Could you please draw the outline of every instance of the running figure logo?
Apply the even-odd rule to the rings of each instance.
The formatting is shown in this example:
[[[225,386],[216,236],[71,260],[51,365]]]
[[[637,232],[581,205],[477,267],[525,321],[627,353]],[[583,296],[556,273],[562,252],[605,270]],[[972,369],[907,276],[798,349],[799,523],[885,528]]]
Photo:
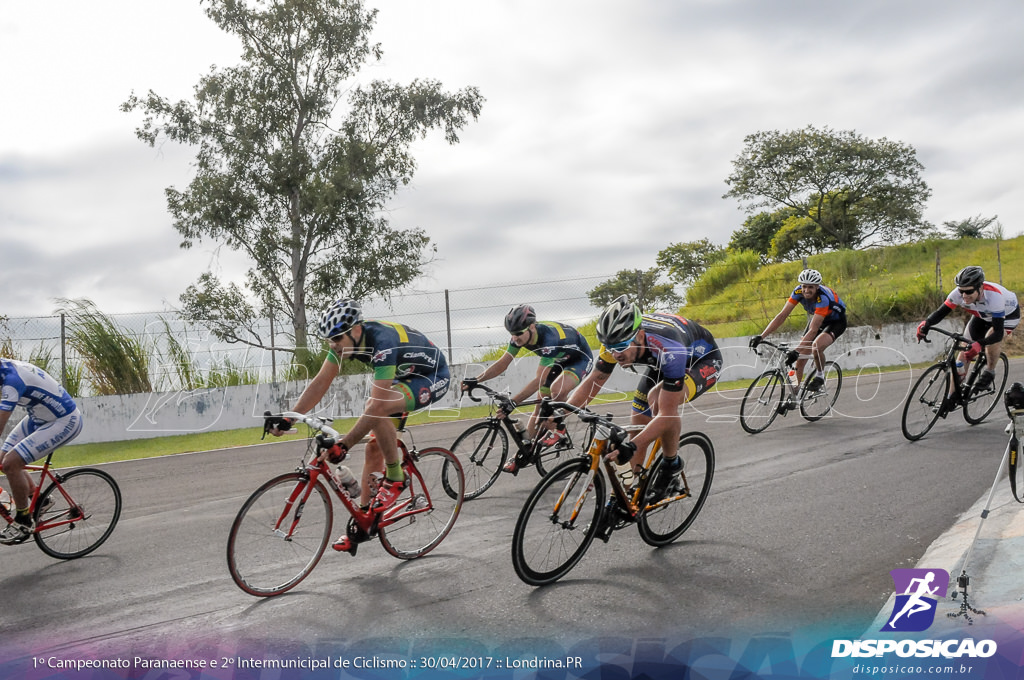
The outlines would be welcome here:
[[[917,632],[924,631],[933,624],[938,598],[945,598],[949,582],[949,573],[941,569],[895,569],[890,572],[894,582],[896,595],[893,614],[881,630],[886,631]]]

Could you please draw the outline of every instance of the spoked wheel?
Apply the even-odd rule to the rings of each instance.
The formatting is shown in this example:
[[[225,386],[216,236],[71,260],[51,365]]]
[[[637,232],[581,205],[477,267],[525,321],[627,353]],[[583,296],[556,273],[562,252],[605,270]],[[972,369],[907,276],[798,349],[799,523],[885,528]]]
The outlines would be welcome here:
[[[972,425],[981,423],[994,409],[1002,397],[1008,375],[1008,360],[1005,354],[1001,354],[994,371],[995,375],[992,385],[982,390],[975,391],[973,390],[964,407],[964,419]],[[983,362],[975,372],[971,386],[978,380],[984,367]]]
[[[701,511],[710,490],[715,468],[715,456],[711,441],[702,433],[688,433],[681,436],[677,455],[683,464],[682,471],[670,485],[667,495],[663,498],[655,498],[651,493],[651,482],[645,492],[645,508],[638,519],[638,527],[641,538],[650,545],[659,546],[671,543],[688,529]],[[653,473],[648,477],[652,481],[658,477],[664,459],[658,458],[653,467]]]
[[[120,490],[114,479],[104,471],[88,468],[80,468],[62,475],[60,487],[53,483],[40,494],[36,504],[35,519],[37,528],[34,539],[43,552],[58,559],[74,559],[88,554],[104,543],[113,531],[119,519],[122,503]]]
[[[829,413],[838,397],[842,386],[842,372],[837,363],[829,361],[825,363],[824,370],[819,374],[824,380],[820,387],[814,390],[809,389],[809,385],[814,378],[809,376],[805,381],[800,394],[800,412],[805,419],[812,422],[819,420]]]
[[[566,429],[553,445],[545,446],[541,445],[539,453],[536,457],[536,468],[539,475],[543,476],[556,467],[569,459],[581,456],[588,451],[594,435],[594,425],[585,423],[575,418],[571,423],[567,422]]]
[[[488,420],[471,426],[458,437],[452,445],[451,450],[460,461],[465,480],[465,500],[471,500],[478,497],[494,484],[501,473],[508,456],[508,435],[497,421]]]
[[[438,447],[422,449],[414,456],[415,467],[404,466],[409,485],[393,506],[384,513],[380,523],[379,538],[385,550],[390,554],[401,559],[413,559],[426,554],[436,547],[449,533],[461,510],[465,486],[462,468],[457,457],[449,450]]]
[[[230,574],[237,585],[246,592],[258,596],[274,596],[286,592],[304,579],[318,563],[329,541],[333,518],[332,503],[328,490],[320,483],[311,483],[306,473],[294,472],[279,476],[265,483],[250,496],[239,511],[232,525],[227,546],[227,558]]]
[[[927,369],[913,386],[905,404],[902,417],[902,432],[908,440],[915,441],[924,436],[931,428],[939,417],[949,388],[950,378],[948,367],[944,364],[935,364]]]
[[[517,520],[512,541],[512,561],[515,572],[525,583],[536,586],[552,583],[568,573],[583,556],[598,530],[605,499],[605,479],[599,472],[591,475],[589,459],[567,461],[552,470],[530,494]]]
[[[747,389],[741,404],[740,415],[740,423],[744,430],[752,435],[763,431],[771,424],[778,414],[784,402],[786,389],[784,383],[784,377],[780,372],[772,370],[762,373]]]

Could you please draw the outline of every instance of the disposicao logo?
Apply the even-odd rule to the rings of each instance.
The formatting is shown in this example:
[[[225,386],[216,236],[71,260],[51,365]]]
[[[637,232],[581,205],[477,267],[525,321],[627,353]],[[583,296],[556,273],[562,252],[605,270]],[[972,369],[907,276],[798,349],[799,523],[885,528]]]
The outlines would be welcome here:
[[[934,621],[938,600],[945,597],[949,583],[949,575],[944,569],[895,569],[890,572],[895,585],[896,596],[892,614],[887,622],[880,630],[885,631],[918,632],[927,630]]]

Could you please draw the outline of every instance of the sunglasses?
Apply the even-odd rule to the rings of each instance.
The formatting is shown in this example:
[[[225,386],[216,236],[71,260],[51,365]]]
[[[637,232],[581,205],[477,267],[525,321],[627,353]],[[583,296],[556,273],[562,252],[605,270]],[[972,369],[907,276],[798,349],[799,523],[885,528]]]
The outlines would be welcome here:
[[[528,327],[524,329],[517,332],[513,332],[511,336],[517,337],[528,333],[530,329]]]
[[[607,349],[612,352],[621,352],[628,348],[636,338],[635,332],[634,335],[628,339],[621,342],[610,345],[607,346]]]
[[[978,288],[974,288],[966,289],[959,288],[958,291],[959,291],[961,295],[970,295],[976,293],[978,290]]]
[[[347,332],[328,337],[329,342],[340,343],[343,338],[347,336]]]

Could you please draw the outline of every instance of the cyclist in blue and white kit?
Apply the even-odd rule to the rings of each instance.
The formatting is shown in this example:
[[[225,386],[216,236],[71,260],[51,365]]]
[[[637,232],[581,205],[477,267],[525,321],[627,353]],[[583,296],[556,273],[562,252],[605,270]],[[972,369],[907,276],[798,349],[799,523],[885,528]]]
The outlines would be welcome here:
[[[15,408],[22,405],[28,413],[15,427],[0,447],[3,473],[8,477],[16,510],[15,520],[0,533],[0,543],[7,544],[19,543],[30,537],[34,530],[34,521],[29,511],[34,485],[25,467],[75,438],[81,432],[83,420],[75,402],[57,381],[40,368],[28,363],[0,357],[0,432],[5,428]]]
[[[835,290],[822,284],[822,275],[818,270],[806,269],[798,275],[797,286],[790,295],[782,309],[769,323],[762,333],[751,338],[749,344],[751,349],[756,348],[766,336],[778,329],[799,303],[808,314],[808,323],[798,345],[790,353],[788,364],[796,363],[797,382],[802,382],[808,352],[812,355],[818,372],[807,386],[809,390],[818,390],[824,383],[821,372],[825,363],[825,350],[843,334],[847,327],[846,307]]]
[[[511,398],[513,403],[518,403],[533,396],[548,397],[555,401],[562,401],[593,368],[592,352],[588,342],[574,327],[556,322],[538,320],[533,306],[523,304],[512,308],[506,316],[504,324],[511,337],[505,353],[476,377],[464,379],[461,386],[463,391],[502,374],[522,350],[530,351],[541,357],[536,376]],[[539,403],[528,421],[527,433],[531,441],[536,435],[539,410]],[[502,468],[506,472],[516,474],[521,466],[520,452]],[[554,444],[558,436],[557,431],[550,434],[544,441],[545,446]],[[497,417],[504,417],[500,411]]]
[[[679,475],[682,465],[677,456],[681,425],[680,406],[695,399],[717,382],[723,363],[722,355],[712,334],[694,321],[675,315],[660,313],[642,314],[638,306],[622,295],[605,309],[598,321],[595,333],[603,345],[595,368],[571,395],[568,402],[576,406],[585,406],[596,396],[617,365],[629,368],[636,364],[649,367],[638,383],[633,399],[631,423],[645,426],[627,443],[632,445],[612,454],[622,464],[642,465],[647,447],[657,440],[661,440],[661,451],[666,463],[651,485],[655,494],[662,497],[681,482]]]
[[[1020,320],[1020,310],[1017,297],[1013,292],[996,283],[986,281],[983,269],[977,266],[967,266],[955,276],[956,287],[951,291],[942,305],[918,325],[917,340],[924,339],[931,327],[938,323],[957,307],[961,307],[971,315],[963,334],[973,341],[972,346],[959,357],[966,364],[983,350],[986,356],[986,370],[977,379],[974,389],[979,391],[987,389],[992,385],[995,376],[992,367],[997,366],[1004,337],[1017,327]]]

